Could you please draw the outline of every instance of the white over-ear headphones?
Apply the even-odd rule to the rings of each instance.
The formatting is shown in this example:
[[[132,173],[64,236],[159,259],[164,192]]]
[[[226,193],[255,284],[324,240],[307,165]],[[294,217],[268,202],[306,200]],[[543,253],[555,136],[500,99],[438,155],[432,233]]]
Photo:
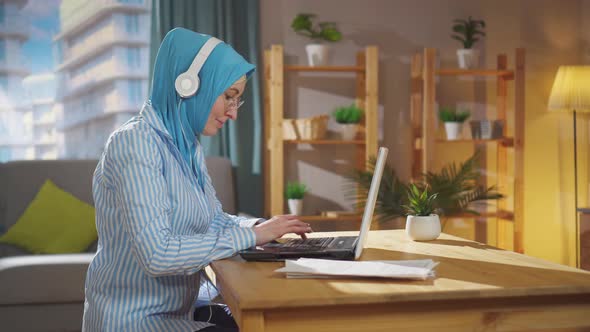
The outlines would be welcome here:
[[[175,81],[175,87],[178,94],[183,98],[189,98],[197,93],[200,83],[199,77],[198,75],[208,57],[213,50],[222,41],[212,36],[201,48],[194,59],[188,70],[180,74]]]

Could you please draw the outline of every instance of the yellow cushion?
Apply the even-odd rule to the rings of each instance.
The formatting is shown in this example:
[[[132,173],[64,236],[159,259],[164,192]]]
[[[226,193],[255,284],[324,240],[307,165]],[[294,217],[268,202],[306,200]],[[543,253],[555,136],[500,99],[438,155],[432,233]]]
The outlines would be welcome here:
[[[95,223],[95,208],[58,187],[50,180],[46,180],[34,199],[29,205],[23,214],[18,220],[0,239],[0,243],[5,243],[15,245],[34,253],[41,253],[50,254],[83,252],[98,238]]]

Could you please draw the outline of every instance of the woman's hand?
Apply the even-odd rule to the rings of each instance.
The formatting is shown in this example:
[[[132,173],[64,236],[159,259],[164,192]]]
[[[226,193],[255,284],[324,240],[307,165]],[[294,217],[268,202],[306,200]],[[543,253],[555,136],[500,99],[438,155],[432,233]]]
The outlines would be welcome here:
[[[309,233],[312,232],[310,225],[297,219],[299,216],[291,215],[278,215],[253,228],[256,235],[256,245],[262,245],[281,237],[285,234],[290,233],[294,233],[300,235],[305,239],[305,233]]]

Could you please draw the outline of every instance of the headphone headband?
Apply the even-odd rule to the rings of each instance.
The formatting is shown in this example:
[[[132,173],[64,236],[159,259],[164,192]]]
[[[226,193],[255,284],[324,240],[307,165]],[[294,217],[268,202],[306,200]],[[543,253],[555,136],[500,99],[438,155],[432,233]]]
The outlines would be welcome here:
[[[201,48],[195,57],[193,61],[190,66],[186,72],[189,73],[195,73],[195,75],[198,75],[204,64],[210,54],[219,43],[222,41],[214,37],[212,37],[206,41],[206,42]]]
[[[200,81],[198,75],[207,59],[216,46],[222,42],[222,41],[214,37],[211,37],[206,41],[197,54],[188,69],[177,77],[175,81],[175,87],[178,94],[183,98],[188,98],[196,94],[198,90]]]

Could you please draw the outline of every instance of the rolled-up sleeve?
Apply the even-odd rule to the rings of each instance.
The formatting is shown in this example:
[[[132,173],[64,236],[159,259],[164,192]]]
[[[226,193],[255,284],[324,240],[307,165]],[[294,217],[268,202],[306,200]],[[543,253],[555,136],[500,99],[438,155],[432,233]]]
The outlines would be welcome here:
[[[121,131],[112,137],[105,154],[105,160],[109,165],[115,196],[121,211],[123,227],[130,237],[134,255],[148,274],[156,276],[195,273],[213,261],[231,256],[238,251],[254,246],[257,241],[253,229],[241,227],[229,227],[220,229],[216,232],[192,235],[176,235],[171,232],[171,207],[169,202],[168,187],[162,172],[163,162],[154,137],[147,132],[137,131]]]

